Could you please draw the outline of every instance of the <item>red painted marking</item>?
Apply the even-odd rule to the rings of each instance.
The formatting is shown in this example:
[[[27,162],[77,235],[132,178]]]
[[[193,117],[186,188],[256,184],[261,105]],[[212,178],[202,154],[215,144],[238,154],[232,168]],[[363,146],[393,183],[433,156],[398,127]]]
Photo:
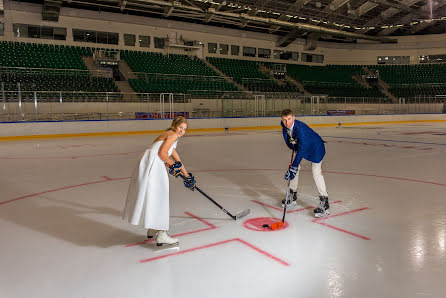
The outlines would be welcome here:
[[[270,232],[275,231],[282,230],[288,227],[289,225],[287,221],[286,220],[282,227],[275,230],[273,230],[270,228],[272,224],[276,223],[282,219],[273,218],[269,217],[260,217],[258,218],[251,218],[244,221],[243,226],[249,230],[265,232]],[[264,223],[269,225],[269,227],[263,227]]]
[[[18,160],[31,160],[50,159],[76,159],[80,158],[99,157],[111,156],[120,155],[128,155],[134,153],[139,153],[142,151],[135,151],[133,152],[111,153],[103,154],[88,155],[72,156],[49,157],[0,157],[0,159],[6,159],[11,160],[9,159]]]
[[[237,242],[241,243],[262,254],[267,257],[272,259],[280,263],[285,266],[289,266],[290,264],[270,254],[239,238],[233,238],[235,239],[230,239],[198,247],[193,248],[178,252],[168,254],[151,258],[140,260],[140,263],[144,263],[153,261],[173,256],[183,254],[190,252],[199,250],[213,247],[231,242]]]
[[[445,184],[414,179],[396,177],[367,174],[355,173],[347,172],[327,171],[323,171],[326,173],[336,174],[351,175],[373,177],[391,179],[398,180],[414,182],[422,183],[441,186],[446,186]],[[50,190],[39,193],[32,194],[17,198],[1,202],[0,201],[0,205],[27,198],[37,196],[41,194],[72,188],[98,183],[107,182],[110,180],[106,180],[102,181],[97,181],[81,184],[64,187]],[[282,171],[282,169],[231,169],[227,170],[197,170],[193,172],[209,172],[242,171]],[[115,178],[109,181],[128,179],[132,177],[123,177],[121,178]],[[304,171],[309,172],[309,170],[301,170]]]
[[[362,207],[364,208],[357,209],[336,214],[323,217],[312,220],[315,221],[313,222],[325,220],[329,218],[338,217],[336,216],[341,216],[357,212],[364,210],[370,209],[367,207]]]
[[[373,177],[390,179],[406,181],[423,183],[428,184],[443,186],[446,186],[446,184],[439,183],[435,182],[432,182],[421,180],[407,178],[403,178],[390,176],[385,176],[369,174],[355,173],[347,172],[327,171],[323,171],[327,173],[338,174],[351,175],[362,176]]]
[[[423,131],[419,132],[399,132],[403,135],[412,135],[427,134],[433,134],[436,132],[434,131]]]
[[[361,238],[365,240],[370,240],[370,238],[354,233],[337,227],[321,222],[315,222],[317,223],[328,227],[339,231],[342,232],[346,233],[353,236]]]
[[[304,210],[316,208],[318,206],[308,206],[310,207],[306,207],[298,209],[287,211],[287,213],[290,213],[302,211]],[[331,206],[333,204],[341,203],[342,201],[343,200],[340,200],[336,201],[330,202]]]
[[[211,223],[208,222],[203,219],[198,217],[199,216],[193,215],[193,214],[189,212],[186,212],[184,213],[196,219],[214,229],[217,227]]]
[[[337,174],[350,175],[362,176],[373,177],[391,179],[407,181],[423,183],[442,186],[446,186],[446,184],[421,180],[406,178],[388,176],[384,176],[369,174],[346,172],[328,171],[324,170],[323,173]],[[206,170],[195,170],[192,172],[221,172],[242,171],[284,171],[281,169],[230,169],[216,170],[208,169]],[[311,170],[300,170],[306,172],[311,172]]]
[[[203,219],[199,218],[199,217],[188,212],[186,212],[184,213],[202,222],[208,226],[210,227],[202,229],[187,232],[174,235],[171,236],[173,237],[179,237],[187,235],[201,232],[217,228],[216,226],[208,222]],[[156,240],[154,239],[149,239],[135,243],[125,245],[127,246],[125,247],[130,247],[138,245],[142,245],[148,243],[154,242]]]
[[[49,190],[20,197],[5,201],[1,202],[0,201],[0,205],[1,205],[5,204],[24,199],[37,196],[44,194],[62,190],[74,188],[93,184],[103,183],[105,182],[119,180],[128,179],[131,177],[125,177],[121,178],[110,178],[110,180],[102,180],[89,182],[80,184],[63,187]]]
[[[256,200],[250,200],[253,202],[267,207],[273,209],[280,211],[283,211],[283,209],[270,205],[266,204],[262,202],[260,202]]]
[[[286,266],[289,266],[290,264],[268,253],[262,250],[247,242],[241,239],[237,238],[236,240],[237,240],[253,249],[262,254],[263,254],[268,257],[277,261],[282,264]]]
[[[403,146],[394,144],[378,143],[357,142],[356,142],[352,141],[335,140],[330,142],[340,143],[353,144],[369,146],[382,146],[388,148],[392,147],[395,148],[411,149],[418,150],[424,150],[429,149],[427,148],[421,148],[413,146]],[[430,149],[432,149],[432,148],[428,148]]]
[[[365,210],[370,209],[367,207],[363,207],[365,208],[362,208],[345,212],[320,218],[312,220],[314,222],[336,230],[342,232],[346,233],[353,236],[361,238],[366,240],[370,240],[370,238],[351,232],[334,226],[322,222],[320,221],[326,220],[326,219],[335,217],[349,214]]]
[[[266,207],[271,208],[276,210],[284,212],[283,211],[283,209],[257,201],[258,200],[252,200],[252,202],[262,205]],[[309,209],[315,208],[318,206],[310,206],[306,207],[298,209],[287,211],[287,215],[289,213],[297,212]],[[330,204],[336,204],[342,202],[341,200],[337,200],[339,201],[330,202]]]
[[[214,136],[223,137],[237,135],[245,135],[248,133],[239,133],[231,132],[229,133],[225,131],[225,132],[218,133],[204,134],[187,134],[182,137],[197,137],[210,136]]]

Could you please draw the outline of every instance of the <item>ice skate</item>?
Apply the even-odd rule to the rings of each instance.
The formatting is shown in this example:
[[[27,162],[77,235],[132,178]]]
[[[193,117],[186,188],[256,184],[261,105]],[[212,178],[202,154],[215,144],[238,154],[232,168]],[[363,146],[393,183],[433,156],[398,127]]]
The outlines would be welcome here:
[[[171,245],[178,244],[179,242],[177,238],[171,238],[167,232],[168,231],[159,231],[157,235],[156,242],[157,246],[167,245]]]
[[[295,207],[297,203],[297,192],[295,192],[291,190],[289,190],[289,193],[286,199],[282,200],[282,207],[286,206],[285,205],[285,201],[287,201],[287,209]]]
[[[314,213],[315,217],[319,218],[330,214],[329,206],[328,197],[325,197],[321,196],[320,199],[318,207],[315,210],[314,208]]]
[[[152,229],[148,229],[147,234],[147,238],[151,239],[156,236],[157,236],[157,235],[159,231],[157,230]]]

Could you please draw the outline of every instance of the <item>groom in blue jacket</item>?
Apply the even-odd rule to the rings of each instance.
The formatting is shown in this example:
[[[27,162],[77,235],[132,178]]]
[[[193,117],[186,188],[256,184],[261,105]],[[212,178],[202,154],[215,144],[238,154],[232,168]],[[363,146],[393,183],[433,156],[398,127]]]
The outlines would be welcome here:
[[[287,145],[291,150],[295,151],[296,155],[285,175],[285,179],[290,181],[290,197],[281,202],[291,207],[296,206],[298,181],[301,161],[305,159],[312,163],[312,174],[318,190],[320,199],[319,205],[314,211],[315,217],[322,217],[330,214],[327,190],[321,167],[322,161],[325,155],[325,149],[324,142],[320,136],[304,123],[296,119],[293,113],[290,109],[284,109],[281,115],[282,123],[281,121],[283,136]]]

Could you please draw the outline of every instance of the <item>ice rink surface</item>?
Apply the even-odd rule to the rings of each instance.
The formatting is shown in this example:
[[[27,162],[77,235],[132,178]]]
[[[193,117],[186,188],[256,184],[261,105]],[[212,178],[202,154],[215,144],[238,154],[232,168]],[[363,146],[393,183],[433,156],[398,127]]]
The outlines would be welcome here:
[[[312,208],[318,204],[318,198],[309,163],[304,161],[299,181],[298,205],[287,214],[287,227],[281,230],[271,231],[258,227],[268,218],[280,218],[286,183],[283,177],[289,163],[290,152],[284,143],[280,131],[241,131],[214,133],[190,133],[180,139],[177,150],[186,166],[196,177],[198,186],[233,214],[249,208],[252,213],[235,222],[196,191],[192,192],[184,187],[180,179],[170,178],[171,235],[179,237],[179,247],[159,248],[154,242],[145,240],[145,230],[121,220],[121,215],[131,174],[139,155],[150,146],[156,134],[110,137],[92,137],[1,142],[0,249],[0,298],[46,297],[108,297],[176,297],[317,297],[444,297],[446,268],[446,123],[411,123],[405,124],[349,126],[315,129],[326,141],[327,154],[322,165],[331,204],[331,216],[317,220],[313,216]]]

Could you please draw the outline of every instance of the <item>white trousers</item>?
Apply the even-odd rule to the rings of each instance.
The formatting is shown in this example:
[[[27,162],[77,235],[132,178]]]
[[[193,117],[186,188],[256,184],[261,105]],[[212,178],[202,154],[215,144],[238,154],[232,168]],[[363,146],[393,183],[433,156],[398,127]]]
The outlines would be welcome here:
[[[322,174],[322,171],[321,166],[322,162],[318,163],[312,163],[312,172],[315,183],[318,190],[319,196],[323,196],[328,197],[324,178]],[[295,178],[290,181],[290,189],[296,192],[298,187],[298,182],[301,166],[299,165]]]

